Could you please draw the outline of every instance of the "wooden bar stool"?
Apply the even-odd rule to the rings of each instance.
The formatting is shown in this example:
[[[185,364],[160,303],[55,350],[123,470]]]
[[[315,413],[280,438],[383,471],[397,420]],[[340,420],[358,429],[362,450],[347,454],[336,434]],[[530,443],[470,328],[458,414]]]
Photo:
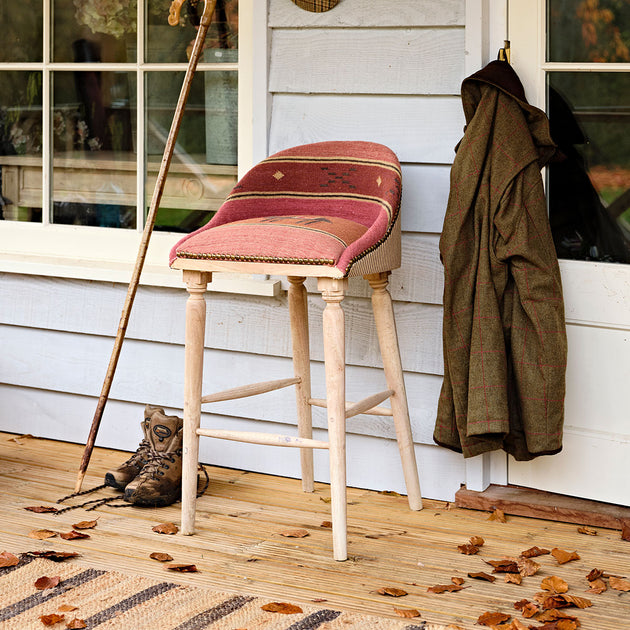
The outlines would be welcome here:
[[[302,489],[313,492],[313,448],[329,449],[334,559],[347,559],[346,472],[345,419],[363,413],[393,417],[411,510],[422,509],[422,503],[391,297],[387,289],[389,272],[400,266],[400,217],[401,171],[396,155],[385,146],[367,142],[340,141],[310,144],[282,151],[262,161],[241,179],[208,225],[181,239],[171,251],[170,266],[182,270],[189,295],[186,310],[184,428],[181,533],[193,534],[195,520],[199,435],[259,444],[301,448]],[[204,293],[214,271],[288,276],[294,376],[283,380],[256,383],[202,397],[203,358],[206,312]],[[372,287],[372,304],[388,389],[353,404],[345,401],[345,343],[344,314],[341,306],[350,276],[363,276]],[[276,390],[288,386],[296,386],[298,436],[214,429],[200,428],[201,404],[238,398]],[[323,315],[326,400],[312,399],[311,388],[307,299],[304,278],[315,277],[326,304]],[[311,407],[315,405],[328,408],[328,441],[312,439]],[[391,409],[380,404],[390,398]]]

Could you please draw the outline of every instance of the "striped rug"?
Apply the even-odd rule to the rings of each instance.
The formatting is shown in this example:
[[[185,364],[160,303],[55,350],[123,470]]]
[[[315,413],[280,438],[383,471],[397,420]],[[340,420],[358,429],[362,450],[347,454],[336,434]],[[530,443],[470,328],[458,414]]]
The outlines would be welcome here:
[[[206,628],[214,630],[344,630],[352,629],[371,630],[445,630],[444,627],[414,619],[395,619],[300,605],[300,611],[289,614],[265,611],[262,607],[274,600],[247,595],[231,594],[114,572],[88,568],[74,562],[59,563],[40,558],[22,557],[18,566],[0,568],[0,628],[4,629],[85,628],[138,630],[196,630]],[[43,577],[60,578],[58,585],[42,590],[36,589],[35,582]],[[64,616],[58,620],[50,615]]]

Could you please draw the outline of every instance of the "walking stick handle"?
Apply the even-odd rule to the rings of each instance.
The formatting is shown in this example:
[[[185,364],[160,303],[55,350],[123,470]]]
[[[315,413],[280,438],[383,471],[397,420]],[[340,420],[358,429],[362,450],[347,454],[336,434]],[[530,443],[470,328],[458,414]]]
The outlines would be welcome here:
[[[105,378],[81,461],[74,492],[80,491],[91,456],[102,417],[112,384],[130,315],[153,229],[175,145],[192,82],[214,12],[217,0],[205,0],[204,9],[200,25],[197,33],[173,118],[152,197],[136,261],[128,288],[113,349]],[[179,16],[184,0],[173,0],[169,15],[169,24],[176,25],[179,20]],[[171,23],[171,14],[176,21]]]

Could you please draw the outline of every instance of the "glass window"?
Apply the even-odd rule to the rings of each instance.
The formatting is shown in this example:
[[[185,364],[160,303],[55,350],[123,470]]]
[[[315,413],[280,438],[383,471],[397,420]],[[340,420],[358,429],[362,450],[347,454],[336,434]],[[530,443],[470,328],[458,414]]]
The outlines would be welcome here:
[[[2,218],[8,220],[141,231],[142,229],[204,3],[185,3],[180,25],[173,27],[166,23],[171,0],[150,0],[141,7],[136,0],[25,0],[19,3],[0,0],[0,15],[11,14],[3,23],[11,25],[0,54],[0,184],[2,188]],[[186,233],[206,222],[236,182],[238,97],[238,0],[218,0],[203,56],[189,96],[155,229]],[[44,32],[50,32],[50,50],[45,50]],[[50,24],[43,25],[44,15],[50,15]]]
[[[608,262],[630,263],[630,65],[626,65],[630,60],[630,4],[625,0],[548,0],[547,59],[546,69],[547,103],[552,135],[560,150],[558,157],[548,168],[548,193],[552,231],[558,255],[562,258]]]

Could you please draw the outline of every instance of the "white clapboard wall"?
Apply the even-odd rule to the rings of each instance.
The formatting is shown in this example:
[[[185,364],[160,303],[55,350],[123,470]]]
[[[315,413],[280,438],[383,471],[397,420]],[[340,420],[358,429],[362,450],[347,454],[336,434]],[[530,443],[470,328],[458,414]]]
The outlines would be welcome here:
[[[465,72],[464,0],[344,0],[332,11],[318,15],[301,10],[288,0],[269,0],[270,53],[269,82],[271,117],[269,124],[269,152],[298,144],[333,139],[360,139],[385,143],[396,152],[403,166],[403,266],[392,275],[391,282],[423,493],[426,497],[450,500],[465,478],[462,457],[434,445],[431,439],[443,369],[441,330],[442,271],[438,253],[438,241],[448,194],[450,165],[464,125],[458,91]],[[0,273],[0,430],[27,433],[76,442],[86,439],[110,355],[126,290],[126,285]],[[183,329],[186,292],[178,289],[140,287],[97,444],[133,451],[139,440],[143,404],[152,403],[181,414],[183,385]],[[214,293],[209,297],[205,389],[207,393],[247,382],[292,375],[286,294],[276,298]],[[349,421],[349,483],[362,488],[405,491],[391,421],[361,415]],[[368,292],[361,282],[352,281],[345,303],[347,333],[348,397],[352,401],[384,387]],[[204,425],[277,431],[295,423],[291,389],[206,407]],[[298,453],[292,450],[216,441],[207,438],[201,441],[202,460],[220,465],[298,477]],[[313,284],[308,284],[315,397],[324,395],[320,318],[323,306]],[[317,454],[316,477],[327,481],[327,454]],[[325,414],[317,408],[314,414],[316,427],[325,428]]]

